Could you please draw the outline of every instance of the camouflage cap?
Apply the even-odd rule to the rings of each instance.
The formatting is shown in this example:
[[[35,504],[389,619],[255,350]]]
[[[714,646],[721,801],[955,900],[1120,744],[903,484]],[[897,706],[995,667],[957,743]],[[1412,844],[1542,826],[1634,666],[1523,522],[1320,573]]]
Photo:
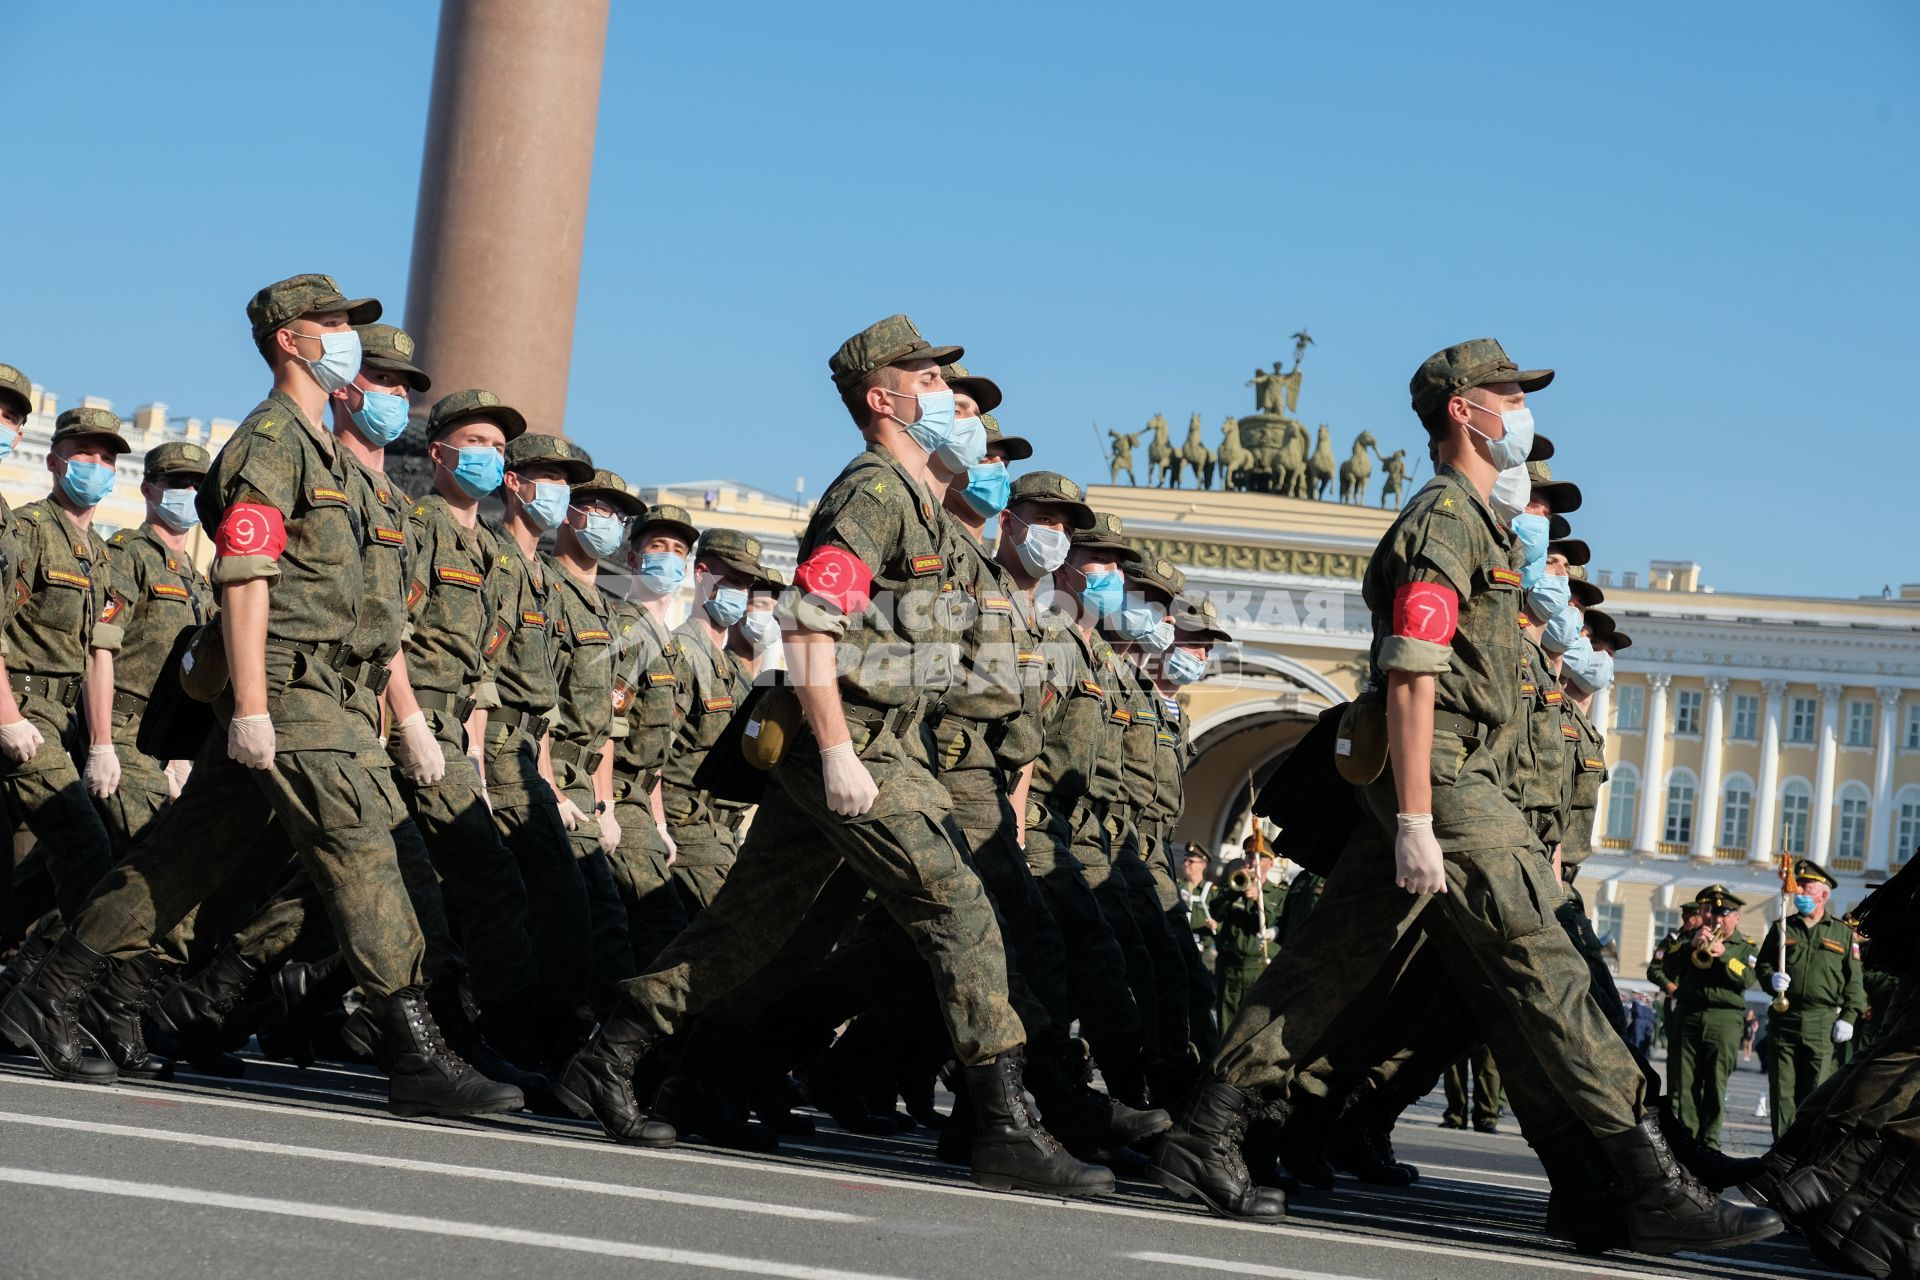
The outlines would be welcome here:
[[[23,417],[32,413],[32,389],[31,382],[23,372],[16,367],[8,364],[0,363],[0,397],[17,400]]]
[[[1596,607],[1604,602],[1604,592],[1595,584],[1582,577],[1576,578],[1569,575],[1569,588],[1572,599],[1578,603],[1583,610]]]
[[[700,534],[695,560],[709,559],[717,561],[758,581],[763,577],[765,571],[760,562],[763,545],[758,537],[734,529],[714,528]]]
[[[413,338],[402,329],[392,325],[376,323],[356,327],[362,343],[363,365],[403,375],[402,380],[414,391],[424,393],[430,390],[431,383],[427,374],[412,363],[416,348]]]
[[[1142,559],[1141,553],[1127,543],[1120,517],[1111,513],[1094,511],[1092,524],[1085,529],[1076,528],[1071,535],[1072,548],[1112,551],[1122,564],[1138,564]]]
[[[259,290],[248,303],[246,310],[256,345],[264,346],[266,337],[292,320],[315,313],[344,312],[349,323],[358,326],[378,321],[382,313],[380,301],[371,298],[347,299],[331,276],[309,273],[294,276],[271,284]]]
[[[783,590],[790,585],[786,574],[780,569],[763,565],[760,574],[752,585],[754,590],[765,590],[777,592]]]
[[[1204,642],[1230,642],[1233,636],[1221,626],[1217,608],[1211,600],[1182,593],[1174,598],[1171,614],[1176,628],[1176,644],[1194,644]]]
[[[643,517],[637,521],[633,531],[633,540],[637,545],[649,529],[662,528],[677,534],[691,549],[701,536],[700,532],[686,508],[675,504],[656,504],[646,509]]]
[[[1584,611],[1584,622],[1592,639],[1604,643],[1616,652],[1632,646],[1631,638],[1619,630],[1616,620],[1609,614],[1598,608],[1591,608]]]
[[[948,386],[957,394],[965,394],[973,400],[982,415],[989,414],[1003,402],[1003,395],[996,383],[985,377],[970,374],[964,365],[957,363],[948,363],[941,366],[941,373]]]
[[[1582,495],[1578,486],[1571,481],[1554,479],[1549,462],[1531,460],[1525,465],[1534,494],[1542,495],[1554,514],[1570,514],[1579,509],[1582,503]]]
[[[1138,562],[1130,566],[1126,572],[1130,581],[1163,593],[1169,601],[1179,596],[1185,588],[1186,582],[1184,573],[1170,561],[1162,557],[1151,557],[1143,556]]]
[[[505,467],[510,471],[533,465],[551,465],[560,468],[566,481],[573,485],[585,483],[593,477],[594,467],[589,453],[563,436],[528,432],[509,441],[505,450]]]
[[[51,440],[55,446],[68,439],[88,437],[109,439],[116,455],[131,452],[131,446],[121,433],[123,424],[121,419],[109,409],[91,406],[78,406],[59,413]]]
[[[1580,568],[1591,563],[1591,553],[1589,545],[1584,540],[1570,537],[1548,542],[1548,554],[1558,553],[1563,557],[1571,568]],[[1584,571],[1580,574],[1571,576],[1585,577]]]
[[[833,382],[843,390],[851,388],[876,369],[913,360],[930,360],[943,365],[957,361],[964,353],[959,346],[935,346],[927,342],[909,317],[903,314],[895,314],[873,324],[845,341],[828,362]]]
[[[991,414],[983,412],[981,416],[987,439],[987,450],[990,455],[997,454],[1005,461],[1021,461],[1033,456],[1033,446],[1026,438],[1004,433],[996,420]]]
[[[1793,866],[1793,878],[1801,883],[1814,882],[1826,884],[1830,888],[1838,888],[1835,878],[1817,863],[1807,857],[1795,858]]]
[[[427,431],[429,440],[462,421],[475,418],[485,418],[499,426],[509,442],[526,434],[527,426],[524,416],[516,409],[503,403],[494,392],[477,388],[469,388],[451,393],[436,401],[428,416]]]
[[[1496,383],[1515,382],[1525,393],[1542,389],[1553,380],[1553,370],[1520,370],[1497,341],[1490,338],[1480,338],[1450,346],[1426,358],[1409,381],[1412,406],[1417,415],[1465,390]]]
[[[1062,474],[1049,471],[1033,471],[1014,478],[1010,486],[1009,506],[1023,502],[1041,503],[1063,509],[1070,524],[1077,529],[1089,529],[1093,527],[1095,512],[1086,504],[1084,491],[1078,484]]]
[[[149,450],[144,457],[144,477],[150,480],[165,475],[191,475],[204,476],[209,470],[211,457],[206,449],[197,444],[183,441],[167,441]]]
[[[637,518],[647,510],[646,503],[636,495],[626,481],[616,473],[603,469],[595,469],[589,480],[572,486],[571,499],[574,505],[593,500],[604,500],[626,516]]]

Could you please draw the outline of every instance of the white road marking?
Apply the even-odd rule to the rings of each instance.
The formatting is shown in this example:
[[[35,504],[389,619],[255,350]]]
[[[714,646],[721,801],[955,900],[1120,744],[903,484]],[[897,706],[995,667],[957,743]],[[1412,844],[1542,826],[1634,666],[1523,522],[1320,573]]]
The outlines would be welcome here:
[[[14,1124],[330,1162],[571,1191],[779,1217],[846,1224],[868,1222],[870,1218],[834,1211],[698,1194],[667,1191],[575,1178],[384,1156],[323,1148],[187,1133],[171,1130],[38,1116],[0,1110],[0,1123]]]
[[[1375,1240],[1359,1240],[1360,1243],[1409,1248],[1424,1254],[1436,1254],[1503,1263],[1518,1266],[1570,1271],[1597,1277],[1621,1277],[1630,1280],[1672,1280],[1672,1273],[1639,1271],[1584,1263],[1575,1264],[1523,1255],[1504,1255],[1475,1250],[1465,1250],[1443,1246],[1413,1245]],[[1271,1265],[1150,1251],[1122,1253],[1125,1258],[1158,1264],[1260,1277],[1270,1280],[1365,1280],[1369,1278],[1299,1270]]]
[[[1260,1277],[1270,1280],[1369,1280],[1369,1278],[1320,1272],[1314,1272],[1262,1264],[1222,1260],[1167,1253],[1146,1251],[1121,1254],[1125,1258],[1155,1264]]]
[[[120,1085],[104,1095],[326,1120],[459,1138],[556,1147],[579,1153],[705,1165],[753,1173],[828,1181],[845,1187],[874,1188],[987,1199],[999,1204],[1143,1219],[1161,1225],[1188,1225],[1209,1231],[1230,1230],[1492,1261],[1522,1263],[1547,1269],[1658,1280],[1670,1280],[1670,1274],[1613,1269],[1584,1262],[1565,1262],[1538,1251],[1561,1248],[1543,1236],[1486,1232],[1490,1239],[1512,1240],[1514,1251],[1504,1252],[1362,1234],[1330,1225],[1313,1228],[1280,1226],[1226,1220],[1176,1208],[1173,1203],[1153,1207],[1003,1194],[959,1183],[921,1181],[850,1169],[822,1169],[782,1162],[777,1158],[743,1159],[677,1149],[646,1149],[590,1139],[584,1125],[577,1139],[298,1106],[292,1102],[271,1103]],[[102,1086],[58,1081],[39,1074],[0,1073],[0,1085],[21,1084],[102,1096]],[[1380,1224],[1381,1216],[1314,1207],[1314,1213]],[[1393,1223],[1419,1230],[1431,1229],[1432,1223],[1403,1218]],[[1698,1260],[1724,1266],[1729,1259],[1701,1254]],[[1804,1274],[1844,1279],[1843,1273],[1810,1271]]]
[[[1428,1170],[1475,1175],[1458,1181],[1482,1181],[1491,1177],[1545,1184],[1549,1181],[1544,1175],[1538,1175],[1518,1173],[1492,1173],[1488,1170],[1429,1163],[1423,1160],[1408,1161],[1413,1164],[1425,1174]],[[1494,1182],[1487,1185],[1503,1185],[1500,1183]]]
[[[62,1174],[23,1168],[0,1167],[0,1182],[96,1194],[220,1208],[437,1236],[461,1238],[794,1280],[894,1280],[871,1273],[790,1264],[767,1259],[718,1254],[475,1223],[210,1191],[195,1188]]]

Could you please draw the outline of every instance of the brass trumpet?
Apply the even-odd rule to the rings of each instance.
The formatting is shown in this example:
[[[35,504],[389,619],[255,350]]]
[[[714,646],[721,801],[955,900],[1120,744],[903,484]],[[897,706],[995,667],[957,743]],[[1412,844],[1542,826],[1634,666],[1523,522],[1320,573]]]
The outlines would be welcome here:
[[[1230,872],[1226,879],[1226,887],[1230,893],[1244,894],[1253,883],[1246,868],[1240,867]]]
[[[1712,953],[1712,947],[1717,944],[1724,943],[1730,935],[1723,921],[1716,921],[1712,928],[1704,928],[1696,934],[1690,954],[1690,960],[1696,968],[1704,970],[1711,967],[1715,959]]]

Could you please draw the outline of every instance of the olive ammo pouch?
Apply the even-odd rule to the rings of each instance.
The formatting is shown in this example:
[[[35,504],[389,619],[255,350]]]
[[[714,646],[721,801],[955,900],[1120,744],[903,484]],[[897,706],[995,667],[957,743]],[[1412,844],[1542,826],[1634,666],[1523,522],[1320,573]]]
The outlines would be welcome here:
[[[1365,786],[1377,779],[1384,770],[1388,757],[1388,743],[1385,700],[1374,693],[1365,693],[1342,709],[1334,745],[1334,762],[1339,775],[1353,786]]]
[[[188,625],[178,633],[143,709],[136,735],[136,747],[144,754],[163,761],[194,758],[216,723],[211,703],[228,682],[224,646],[219,640],[218,621],[198,626]],[[209,652],[195,661],[195,647],[209,644],[204,637],[211,630],[218,655]],[[203,697],[201,691],[212,683],[217,673],[218,683]]]
[[[1273,822],[1279,829],[1273,843],[1277,853],[1320,875],[1328,875],[1362,816],[1352,786],[1338,769],[1336,752],[1342,721],[1351,704],[1339,704],[1326,710],[1280,763],[1254,801],[1253,814]]]
[[[716,799],[741,804],[759,804],[766,784],[766,771],[784,750],[788,731],[777,724],[770,730],[763,710],[768,697],[777,691],[792,702],[797,729],[799,704],[790,691],[779,684],[756,684],[741,701],[738,708],[708,750],[691,781],[692,786]],[[757,754],[765,750],[759,739],[780,735],[779,753],[763,765],[748,757],[746,747],[753,742]],[[746,736],[749,726],[755,727],[753,739]],[[784,673],[769,673],[784,681]]]

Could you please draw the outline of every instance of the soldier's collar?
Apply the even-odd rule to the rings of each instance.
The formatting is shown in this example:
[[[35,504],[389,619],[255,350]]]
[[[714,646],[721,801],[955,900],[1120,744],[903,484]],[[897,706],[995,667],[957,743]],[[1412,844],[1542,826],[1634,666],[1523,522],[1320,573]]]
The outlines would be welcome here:
[[[346,451],[338,448],[330,432],[312,423],[293,399],[276,386],[269,393],[268,400],[277,404],[291,416],[294,422],[304,429],[305,436],[329,462]]]

